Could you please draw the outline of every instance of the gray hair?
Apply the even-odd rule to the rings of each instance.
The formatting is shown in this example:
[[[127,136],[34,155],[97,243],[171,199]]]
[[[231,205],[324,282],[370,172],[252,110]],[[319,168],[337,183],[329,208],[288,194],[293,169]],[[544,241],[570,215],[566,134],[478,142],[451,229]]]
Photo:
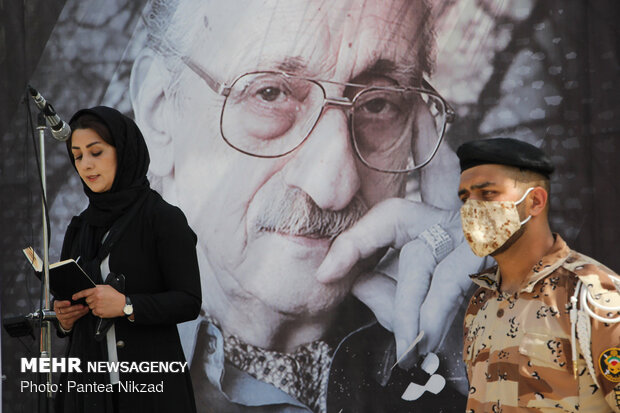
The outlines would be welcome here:
[[[173,81],[178,78],[183,66],[180,58],[188,53],[191,46],[196,25],[202,22],[207,26],[206,8],[214,2],[206,0],[193,1],[189,0],[151,0],[143,17],[147,30],[147,46],[163,58],[168,69],[173,75]],[[414,42],[411,46],[412,51],[417,48],[418,57],[416,67],[418,75],[425,74],[430,75],[434,67],[435,36],[434,29],[434,17],[429,0],[420,0],[420,10],[421,16]],[[203,19],[197,19],[196,16],[203,16]]]
[[[182,25],[176,23],[181,16],[177,11],[180,0],[152,0],[147,7],[143,18],[147,31],[147,47],[162,57],[169,71],[174,74],[180,71],[181,60],[179,59],[184,53],[188,42],[187,37],[192,30],[181,30]],[[193,21],[195,19],[190,19],[185,22]]]

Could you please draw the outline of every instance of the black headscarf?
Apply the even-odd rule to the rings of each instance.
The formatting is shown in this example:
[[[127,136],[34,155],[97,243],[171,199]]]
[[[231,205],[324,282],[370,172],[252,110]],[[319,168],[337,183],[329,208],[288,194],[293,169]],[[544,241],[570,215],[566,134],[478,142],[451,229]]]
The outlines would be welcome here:
[[[80,110],[73,115],[70,121],[71,126],[81,117],[85,115],[92,115],[101,121],[110,132],[112,143],[116,150],[117,166],[115,177],[111,189],[102,193],[95,193],[82,181],[83,189],[89,200],[89,205],[82,213],[77,222],[72,223],[65,238],[73,245],[63,245],[63,251],[75,251],[76,241],[83,268],[99,283],[102,282],[99,268],[101,261],[107,254],[101,256],[101,245],[103,237],[120,218],[128,213],[150,191],[149,182],[146,176],[150,160],[146,144],[142,134],[134,121],[113,108],[98,106],[93,108]],[[69,144],[67,148],[74,168],[74,158]]]
[[[90,190],[86,184],[82,182],[84,191],[90,202],[88,207],[84,212],[84,218],[89,224],[97,227],[110,225],[131,206],[142,192],[150,186],[146,176],[150,160],[146,144],[141,132],[133,120],[125,116],[115,109],[103,106],[99,106],[89,109],[83,109],[76,112],[70,120],[70,125],[83,115],[90,114],[100,119],[110,132],[117,155],[117,168],[113,185],[109,191],[102,193],[96,193]],[[74,167],[73,156],[70,147],[67,148]]]

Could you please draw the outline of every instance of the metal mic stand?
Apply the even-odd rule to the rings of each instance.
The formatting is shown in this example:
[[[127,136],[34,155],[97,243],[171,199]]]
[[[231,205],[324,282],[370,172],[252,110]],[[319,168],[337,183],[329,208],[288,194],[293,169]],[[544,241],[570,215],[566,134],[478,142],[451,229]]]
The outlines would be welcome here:
[[[51,341],[52,321],[56,320],[56,314],[50,309],[49,270],[49,237],[48,230],[46,185],[45,137],[46,123],[45,116],[40,112],[37,119],[37,128],[39,135],[39,146],[40,168],[42,191],[42,216],[43,238],[43,308],[34,313],[34,317],[40,320],[41,329],[40,332],[40,358],[43,359],[51,359]],[[50,360],[50,371],[45,374],[47,392],[42,404],[40,405],[42,412],[48,412],[49,401],[52,397],[51,387],[52,381],[51,364]]]

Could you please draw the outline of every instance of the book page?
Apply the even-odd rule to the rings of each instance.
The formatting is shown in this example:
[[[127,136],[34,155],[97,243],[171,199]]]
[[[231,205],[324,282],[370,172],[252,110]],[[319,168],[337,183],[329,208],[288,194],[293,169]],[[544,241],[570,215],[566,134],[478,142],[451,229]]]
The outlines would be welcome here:
[[[27,247],[22,250],[26,257],[33,267],[37,272],[41,272],[42,270],[43,264],[42,260],[37,254],[32,247]]]

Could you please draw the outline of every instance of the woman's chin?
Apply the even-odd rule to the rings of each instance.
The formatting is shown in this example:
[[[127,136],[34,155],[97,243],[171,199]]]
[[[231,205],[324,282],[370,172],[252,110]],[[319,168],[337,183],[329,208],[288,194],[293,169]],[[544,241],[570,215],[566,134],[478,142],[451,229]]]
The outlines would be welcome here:
[[[89,184],[87,181],[86,183],[87,186],[92,192],[97,193],[103,193],[108,191],[111,189],[108,187],[96,184]]]

